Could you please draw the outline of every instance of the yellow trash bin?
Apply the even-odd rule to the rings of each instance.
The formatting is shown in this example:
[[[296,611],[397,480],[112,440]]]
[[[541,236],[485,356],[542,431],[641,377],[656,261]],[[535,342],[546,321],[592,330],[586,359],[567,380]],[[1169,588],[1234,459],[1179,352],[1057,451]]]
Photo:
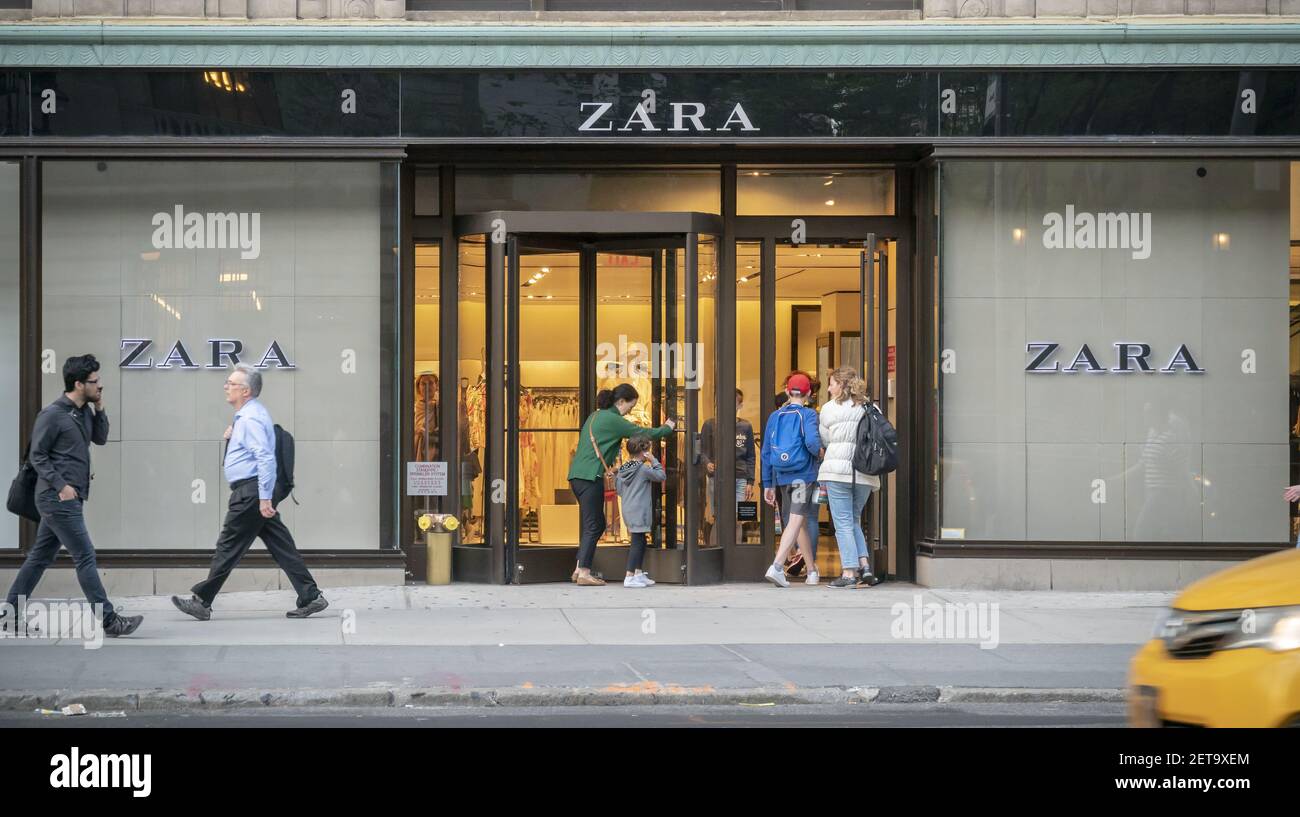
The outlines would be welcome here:
[[[428,532],[427,537],[427,584],[432,585],[444,585],[451,583],[452,546],[454,534],[447,532]]]

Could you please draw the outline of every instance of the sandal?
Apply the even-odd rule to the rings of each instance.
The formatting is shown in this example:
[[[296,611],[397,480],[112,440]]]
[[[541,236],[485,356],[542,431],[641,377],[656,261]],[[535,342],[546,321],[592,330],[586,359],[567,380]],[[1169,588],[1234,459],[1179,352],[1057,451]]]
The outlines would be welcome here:
[[[576,583],[580,586],[605,586],[606,582],[602,579],[590,574],[584,576],[580,576],[576,579]]]

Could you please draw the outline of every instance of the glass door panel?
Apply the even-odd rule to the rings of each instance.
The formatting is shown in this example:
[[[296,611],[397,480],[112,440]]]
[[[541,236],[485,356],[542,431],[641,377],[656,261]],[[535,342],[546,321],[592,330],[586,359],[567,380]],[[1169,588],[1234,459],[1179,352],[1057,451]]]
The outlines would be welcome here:
[[[739,501],[756,502],[755,510],[761,515],[762,490],[759,440],[772,395],[763,394],[761,387],[762,313],[761,293],[762,267],[762,242],[739,242],[737,246],[736,325],[735,352],[736,357],[737,479],[741,479],[740,468],[745,470],[743,494],[738,492]],[[761,544],[761,524],[759,520],[745,521],[737,520],[736,543],[753,546]]]
[[[521,547],[576,547],[579,542],[578,507],[567,479],[568,468],[577,444],[582,418],[580,411],[580,337],[576,329],[581,323],[580,252],[536,248],[521,240],[518,256],[518,369],[519,385],[515,475],[517,508],[517,541]]]
[[[734,474],[731,479],[708,468],[715,460],[722,444],[721,430],[718,422],[717,389],[717,355],[716,330],[718,261],[716,240],[713,236],[701,235],[696,243],[697,253],[698,311],[696,317],[698,348],[691,357],[692,367],[697,369],[694,381],[697,404],[698,439],[696,445],[696,461],[699,466],[699,494],[702,498],[699,519],[698,543],[700,548],[716,548],[721,546],[717,531],[717,523],[721,513],[734,513],[734,498],[728,501],[721,494],[726,491],[735,492]]]
[[[458,343],[459,350],[456,417],[459,429],[459,449],[451,478],[459,478],[461,503],[458,513],[461,522],[460,541],[462,545],[486,546],[484,522],[488,505],[486,471],[486,325],[486,272],[487,258],[485,237],[480,234],[461,237],[459,244]]]
[[[862,300],[862,261],[864,242],[821,242],[796,245],[779,241],[776,246],[776,360],[772,363],[779,403],[789,373],[802,370],[812,378],[814,390],[810,407],[817,409],[828,397],[826,390],[831,370],[848,365],[863,373]],[[816,517],[806,520],[819,575],[829,577],[840,574],[841,564],[828,505],[821,504]],[[788,513],[781,509],[782,525],[788,518]]]
[[[626,383],[636,389],[640,399],[625,419],[648,430],[662,422],[656,415],[654,353],[657,347],[654,323],[656,292],[655,282],[656,252],[643,250],[602,252],[597,249],[595,253],[595,308],[596,320],[594,373],[597,392]],[[607,503],[606,514],[609,524],[599,546],[628,545],[630,537],[622,517],[620,499],[612,498]],[[660,530],[651,537],[651,542],[662,542],[663,536]],[[662,458],[662,450],[655,455]]]
[[[441,460],[440,439],[441,432],[440,375],[441,356],[439,351],[440,269],[440,247],[438,242],[416,242],[415,247],[415,290],[413,312],[414,348],[413,373],[413,437],[408,460],[415,462],[432,462]],[[442,497],[415,497],[414,510],[416,515],[440,509],[442,505]],[[423,534],[413,525],[414,536],[422,538]]]

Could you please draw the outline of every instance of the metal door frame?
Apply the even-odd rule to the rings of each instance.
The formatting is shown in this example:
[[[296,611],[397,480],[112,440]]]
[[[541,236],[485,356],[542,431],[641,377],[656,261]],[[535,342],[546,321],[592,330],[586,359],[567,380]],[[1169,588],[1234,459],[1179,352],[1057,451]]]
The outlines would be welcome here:
[[[595,261],[597,253],[684,248],[685,271],[668,270],[666,285],[676,284],[671,273],[698,270],[698,241],[705,233],[721,239],[722,218],[710,214],[561,211],[537,212],[493,211],[456,217],[456,236],[485,235],[488,246],[486,344],[488,357],[487,427],[505,429],[502,435],[488,434],[485,475],[489,486],[504,486],[505,503],[490,503],[486,536],[491,550],[492,582],[517,583],[532,570],[527,581],[562,581],[570,574],[577,548],[523,549],[519,544],[517,436],[519,432],[517,412],[505,412],[505,407],[518,404],[519,247],[548,247],[563,251],[576,245],[580,254],[580,344],[594,353]],[[696,496],[698,476],[690,465],[699,415],[698,393],[686,392],[686,471],[686,539],[681,550],[648,552],[646,568],[665,567],[674,559],[654,554],[680,554],[685,560],[681,571],[689,584],[721,578],[721,554],[699,554],[700,510],[690,498]],[[685,275],[685,342],[690,349],[699,342],[698,311],[698,275]],[[594,397],[592,375],[582,366],[581,400],[583,409]],[[665,317],[665,332],[675,330],[675,307]],[[675,512],[669,522],[675,531]]]
[[[801,244],[830,243],[861,246],[865,254],[869,241],[875,241],[878,252],[888,239],[897,242],[896,269],[908,263],[911,251],[911,226],[905,215],[865,217],[837,216],[744,216],[735,218],[736,243],[760,244],[760,401],[760,434],[773,410],[769,400],[778,390],[775,373],[778,354],[776,347],[776,245],[783,243],[792,244],[795,219],[800,220],[804,235]],[[775,553],[774,509],[760,501],[761,536],[759,545],[726,544],[725,578],[729,580],[747,581],[759,578]],[[884,400],[887,391],[888,291],[883,275],[877,283],[886,286],[879,295],[866,285],[860,269],[860,309],[866,314],[869,300],[874,302],[879,319],[860,326],[871,327],[861,346],[866,359],[868,346],[880,350],[879,384],[870,381],[873,398]],[[723,490],[715,500],[718,516],[726,512],[735,517],[735,494]],[[905,551],[910,554],[911,544],[900,539],[896,543],[899,572],[910,578]],[[885,481],[866,513],[872,514],[873,508],[883,515],[890,499]],[[872,519],[883,551],[887,554],[888,533],[886,523]],[[735,359],[734,342],[727,355],[734,372]],[[864,361],[858,361],[859,371],[869,375]],[[889,573],[887,560],[884,570],[877,569],[882,578]],[[900,519],[911,510],[899,507]],[[900,321],[900,345],[904,328]],[[864,297],[871,290],[873,298]],[[873,569],[877,565],[873,554]]]

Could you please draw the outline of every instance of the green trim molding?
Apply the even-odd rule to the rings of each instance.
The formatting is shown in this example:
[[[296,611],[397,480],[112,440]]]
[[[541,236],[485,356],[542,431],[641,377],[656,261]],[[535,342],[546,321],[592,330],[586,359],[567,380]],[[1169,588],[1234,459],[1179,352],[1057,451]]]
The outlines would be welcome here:
[[[711,26],[523,25],[446,25],[411,22],[354,24],[287,22],[283,24],[123,23],[108,21],[65,23],[0,23],[0,66],[30,68],[231,68],[648,69],[812,68],[819,69],[1107,67],[1290,67],[1300,65],[1300,23],[1203,22],[1127,22],[924,23],[906,22],[853,25],[770,26],[721,24]]]

